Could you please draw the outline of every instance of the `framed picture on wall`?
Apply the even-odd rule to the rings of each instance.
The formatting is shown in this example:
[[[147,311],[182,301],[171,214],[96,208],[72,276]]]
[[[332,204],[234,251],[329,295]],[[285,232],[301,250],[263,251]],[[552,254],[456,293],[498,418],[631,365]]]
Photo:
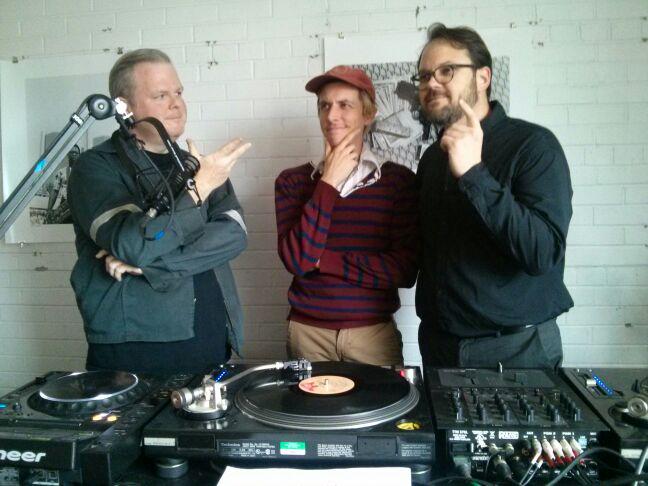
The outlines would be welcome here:
[[[96,55],[66,56],[51,58],[22,60],[16,63],[0,62],[0,132],[3,199],[7,198],[65,127],[86,97],[92,94],[108,94],[108,73],[115,59],[114,53]],[[74,237],[67,202],[67,181],[71,167],[82,152],[109,137],[117,126],[113,119],[91,123],[90,127],[69,151],[60,167],[40,188],[4,236],[7,243],[34,242],[58,242],[73,241]]]
[[[427,147],[437,139],[436,127],[431,127],[420,112],[418,98],[418,90],[410,80],[411,76],[417,72],[417,60],[425,41],[425,32],[410,34],[374,36],[355,36],[326,38],[324,43],[325,71],[339,64],[352,65],[363,69],[372,79],[376,90],[377,116],[366,137],[373,151],[384,158],[403,165],[415,171],[421,156]],[[522,46],[527,45],[530,52],[532,47],[530,33],[523,29],[513,35],[521,41],[510,43],[511,31],[493,30],[480,31],[493,56],[493,71],[491,99],[497,99],[509,114],[513,108],[514,116],[532,118],[529,112],[535,97],[529,83],[524,81],[531,72],[530,64]],[[519,83],[519,88],[511,89],[514,82]]]

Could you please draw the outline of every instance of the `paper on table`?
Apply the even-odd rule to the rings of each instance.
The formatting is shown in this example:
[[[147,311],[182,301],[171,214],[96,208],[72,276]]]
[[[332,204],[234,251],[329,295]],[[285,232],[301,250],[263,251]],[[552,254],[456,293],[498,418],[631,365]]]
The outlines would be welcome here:
[[[358,486],[364,484],[370,484],[374,486],[411,486],[411,474],[410,469],[405,467],[358,468],[318,469],[311,470],[282,468],[244,469],[227,466],[224,473],[219,481],[217,486],[238,486],[247,485],[270,486]]]

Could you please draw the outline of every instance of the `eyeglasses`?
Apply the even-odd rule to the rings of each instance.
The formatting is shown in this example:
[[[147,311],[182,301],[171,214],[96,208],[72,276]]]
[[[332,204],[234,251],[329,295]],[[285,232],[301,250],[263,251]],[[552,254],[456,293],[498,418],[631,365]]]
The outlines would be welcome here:
[[[431,79],[433,78],[440,84],[444,85],[450,83],[452,80],[456,69],[461,68],[469,68],[476,69],[475,64],[445,64],[431,71],[423,71],[410,77],[411,81],[421,89],[426,87]]]

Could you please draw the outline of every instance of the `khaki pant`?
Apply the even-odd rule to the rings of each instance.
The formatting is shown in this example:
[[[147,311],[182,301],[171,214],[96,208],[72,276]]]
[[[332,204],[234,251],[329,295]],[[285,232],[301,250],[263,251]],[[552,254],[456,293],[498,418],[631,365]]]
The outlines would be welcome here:
[[[393,321],[355,328],[336,330],[327,329],[303,324],[290,320],[288,326],[287,351],[291,359],[305,358],[311,361],[341,361],[356,362],[375,365],[403,365],[401,334]]]

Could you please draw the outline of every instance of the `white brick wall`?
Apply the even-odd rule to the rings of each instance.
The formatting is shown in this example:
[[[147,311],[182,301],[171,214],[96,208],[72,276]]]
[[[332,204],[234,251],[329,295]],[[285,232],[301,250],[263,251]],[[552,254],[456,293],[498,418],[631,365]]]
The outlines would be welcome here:
[[[577,306],[560,319],[568,365],[648,365],[648,95],[648,3],[644,0],[608,0],[569,2],[562,0],[257,0],[229,1],[203,0],[0,0],[0,58],[42,57],[159,45],[171,54],[185,82],[191,117],[187,132],[205,149],[215,148],[230,137],[243,136],[255,145],[236,168],[233,180],[246,211],[250,235],[249,250],[234,262],[246,311],[247,357],[275,359],[283,355],[284,320],[287,310],[285,294],[290,278],[281,265],[275,251],[276,236],[273,209],[273,181],[278,171],[317,156],[322,143],[312,97],[302,89],[309,76],[321,72],[323,66],[322,37],[326,35],[410,33],[426,27],[430,22],[465,23],[480,29],[499,27],[506,29],[531,26],[534,40],[531,83],[535,94],[535,120],[552,129],[563,143],[571,167],[575,194],[565,277]],[[0,392],[20,384],[37,373],[55,369],[82,369],[85,349],[82,325],[67,279],[75,258],[73,244],[31,244],[23,246],[0,244]],[[406,361],[418,362],[413,291],[403,291],[404,306],[396,315],[404,337]]]

